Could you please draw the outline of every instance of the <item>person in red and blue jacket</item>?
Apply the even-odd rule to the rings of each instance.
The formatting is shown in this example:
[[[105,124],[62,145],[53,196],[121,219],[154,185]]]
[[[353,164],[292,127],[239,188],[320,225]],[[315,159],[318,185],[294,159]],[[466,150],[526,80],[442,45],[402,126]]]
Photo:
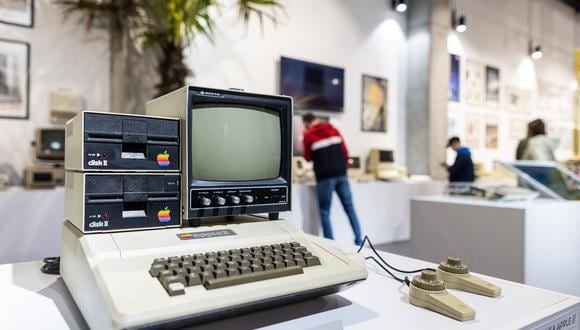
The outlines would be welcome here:
[[[304,151],[303,157],[308,161],[312,161],[317,183],[316,187],[320,216],[322,223],[324,238],[334,239],[333,235],[332,226],[330,218],[330,211],[333,192],[336,191],[348,217],[355,236],[355,244],[360,245],[362,241],[359,221],[355,210],[347,174],[348,162],[349,157],[347,148],[343,138],[338,130],[329,123],[318,119],[315,115],[310,113],[303,115],[302,119],[306,129],[303,137]]]

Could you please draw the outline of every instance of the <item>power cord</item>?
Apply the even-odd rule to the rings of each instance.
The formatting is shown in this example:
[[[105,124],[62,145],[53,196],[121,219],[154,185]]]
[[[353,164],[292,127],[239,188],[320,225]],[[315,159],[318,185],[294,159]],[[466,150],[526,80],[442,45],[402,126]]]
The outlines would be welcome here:
[[[60,275],[60,257],[48,257],[43,259],[44,264],[41,268],[40,271],[45,274],[54,275]]]
[[[404,279],[396,277],[392,272],[387,269],[387,267],[397,272],[405,274],[412,274],[421,272],[424,270],[432,269],[430,268],[425,268],[414,270],[403,270],[395,267],[391,265],[385,261],[374,247],[369,237],[366,234],[357,251],[359,253],[367,242],[374,254],[382,262],[380,262],[372,256],[366,257],[365,260],[372,260],[376,263],[392,277],[396,280],[409,286],[410,282],[407,276]]]
[[[408,286],[410,285],[410,281],[406,275],[404,278],[399,278],[396,276],[390,271],[382,264],[372,256],[369,256],[364,259],[366,260],[371,260],[373,261],[380,267],[385,271],[394,279],[401,283],[403,283],[407,285]]]

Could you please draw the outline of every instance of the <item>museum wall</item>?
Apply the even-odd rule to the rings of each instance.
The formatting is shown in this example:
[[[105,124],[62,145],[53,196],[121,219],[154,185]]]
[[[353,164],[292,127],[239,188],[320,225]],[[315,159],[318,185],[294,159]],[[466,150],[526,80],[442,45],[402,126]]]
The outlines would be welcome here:
[[[0,144],[0,167],[13,175],[11,184],[18,184],[24,168],[33,164],[33,153],[30,146],[33,139],[34,129],[38,127],[51,127],[49,120],[49,94],[52,89],[63,87],[71,88],[83,96],[86,109],[105,111],[109,111],[110,99],[110,80],[108,38],[106,33],[98,32],[88,34],[73,18],[64,21],[60,8],[48,0],[36,0],[35,5],[35,18],[33,28],[22,27],[0,24],[0,35],[2,39],[24,41],[30,43],[30,98],[28,119],[8,119],[0,117]]]
[[[526,123],[539,117],[546,121],[549,135],[560,139],[560,145],[556,153],[558,160],[564,160],[572,155],[573,104],[573,83],[575,76],[573,68],[575,48],[578,44],[578,18],[570,8],[559,1],[495,0],[486,1],[462,0],[457,2],[458,12],[467,16],[468,30],[463,33],[452,32],[448,40],[449,51],[460,56],[460,102],[448,101],[449,135],[459,135],[472,150],[476,161],[484,163],[488,170],[492,169],[494,160],[510,161],[514,159],[517,142],[526,135]],[[486,97],[486,66],[499,69],[499,100]],[[528,52],[528,41],[530,37],[543,48],[543,58],[532,61]],[[531,14],[528,20],[528,2]],[[475,77],[481,74],[478,84]],[[471,81],[468,71],[473,72]]]
[[[238,14],[233,10],[224,9],[223,16],[218,22],[216,36],[212,44],[205,39],[196,40],[190,49],[188,62],[196,76],[191,80],[192,84],[229,88],[233,87],[268,93],[278,93],[280,56],[344,68],[345,72],[345,95],[344,112],[339,114],[320,113],[331,117],[331,121],[342,131],[352,154],[366,157],[369,148],[394,148],[396,161],[405,164],[405,133],[404,128],[405,112],[406,50],[405,27],[405,16],[391,10],[390,4],[382,0],[351,1],[347,0],[320,0],[316,1],[283,1],[286,10],[278,13],[278,25],[266,21],[262,28],[256,19],[247,28],[239,22]],[[386,133],[361,132],[361,105],[362,73],[388,79],[388,128]]]

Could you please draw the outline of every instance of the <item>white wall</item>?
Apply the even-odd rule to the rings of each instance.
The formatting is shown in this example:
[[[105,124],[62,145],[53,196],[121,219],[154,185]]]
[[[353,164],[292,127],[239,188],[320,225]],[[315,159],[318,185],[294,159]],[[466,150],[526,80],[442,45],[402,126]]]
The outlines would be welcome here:
[[[380,0],[353,1],[349,0],[318,0],[314,1],[283,1],[285,12],[279,12],[279,23],[275,26],[266,21],[262,31],[256,19],[247,28],[240,22],[236,11],[230,8],[222,11],[224,17],[219,19],[213,44],[204,39],[198,39],[190,49],[188,63],[194,72],[193,84],[223,88],[237,87],[264,93],[278,93],[280,55],[345,68],[345,109],[343,114],[332,115],[331,120],[343,133],[351,153],[365,157],[370,147],[395,148],[397,163],[404,163],[405,131],[405,74],[406,66],[405,17],[392,11],[388,1]],[[389,112],[387,133],[363,133],[360,129],[362,73],[389,79],[388,104]]]
[[[110,103],[110,77],[108,39],[107,34],[102,32],[87,34],[83,26],[78,25],[74,17],[64,21],[60,7],[47,0],[36,0],[35,5],[35,21],[33,29],[2,24],[0,22],[0,38],[27,41],[30,45],[30,97],[29,118],[25,120],[8,119],[0,118],[0,168],[4,169],[7,165],[13,167],[16,174],[21,175],[24,167],[34,164],[30,144],[36,127],[49,127],[48,95],[51,90],[58,87],[67,87],[75,89],[84,96],[86,109],[108,111]]]
[[[476,114],[484,121],[488,118],[499,118],[499,148],[495,150],[487,150],[483,147],[473,150],[475,160],[483,162],[489,170],[494,160],[510,161],[514,159],[517,139],[510,137],[510,122],[512,118],[525,123],[538,117],[548,120],[548,134],[556,135],[554,128],[568,129],[572,135],[571,106],[568,116],[555,113],[548,113],[538,107],[538,81],[542,80],[551,84],[567,88],[575,78],[573,64],[575,47],[578,43],[575,31],[579,29],[578,18],[572,8],[557,0],[512,0],[508,1],[500,0],[479,1],[475,0],[456,0],[458,12],[467,16],[468,30],[464,33],[452,33],[450,51],[462,56],[461,71],[461,97],[465,97],[465,60],[471,60],[500,68],[500,104],[496,106],[481,105],[477,106],[462,103],[449,102],[449,116],[456,119],[459,136],[463,135],[462,129],[465,113]],[[507,103],[505,89],[507,85],[531,90],[530,110],[529,114],[513,115],[507,111],[505,105]],[[528,54],[528,40],[531,32],[535,43],[541,44],[544,56],[538,61],[531,60]],[[565,159],[572,154],[571,150],[560,149],[556,154],[558,158]],[[572,101],[572,91],[565,90],[562,95]],[[532,19],[528,21],[528,5],[531,5]],[[484,145],[483,134],[479,145]],[[484,125],[480,130],[484,133]]]

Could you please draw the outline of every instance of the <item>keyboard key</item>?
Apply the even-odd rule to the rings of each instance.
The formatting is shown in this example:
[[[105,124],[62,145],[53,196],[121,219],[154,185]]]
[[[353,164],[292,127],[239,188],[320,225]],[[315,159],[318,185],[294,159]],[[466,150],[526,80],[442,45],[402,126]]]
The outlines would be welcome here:
[[[285,265],[283,261],[275,261],[273,264],[276,269],[283,268],[285,268]]]
[[[165,268],[168,270],[172,270],[180,268],[178,263],[176,261],[175,263],[171,263],[167,264]]]
[[[279,244],[273,244],[271,245],[270,245],[274,251],[276,249],[281,249],[281,245]]]
[[[177,276],[181,276],[185,277],[187,274],[187,273],[186,269],[182,268],[178,268],[180,269],[175,269],[173,270],[173,274]]]
[[[181,261],[187,262],[191,262],[193,259],[191,255],[183,255],[180,257]]]
[[[222,257],[229,256],[229,252],[225,250],[221,250],[223,251],[220,251],[216,254],[220,257]]]
[[[250,270],[253,272],[258,272],[263,271],[263,269],[261,265],[256,264],[252,264],[250,267]]]
[[[163,264],[167,263],[167,259],[165,258],[155,258],[153,262],[153,264]]]
[[[249,267],[247,266],[241,266],[239,267],[238,268],[239,272],[240,270],[240,274],[244,274],[251,273],[251,271]]]
[[[201,267],[197,266],[190,266],[186,268],[185,268],[187,273],[189,274],[194,273],[194,274],[198,274],[202,272]]]
[[[265,264],[270,263],[272,263],[274,260],[270,257],[262,257],[264,258],[260,258],[261,263]]]
[[[214,289],[232,286],[242,284],[265,280],[287,276],[300,274],[304,273],[301,267],[293,266],[295,267],[290,267],[281,269],[277,269],[266,271],[250,273],[243,274],[238,276],[215,279],[209,280],[204,282],[204,287],[209,290]]]
[[[269,245],[264,245],[262,246],[261,247],[263,252],[270,251],[272,250],[272,247]]]
[[[284,260],[284,263],[286,267],[296,266],[296,264],[293,260],[289,259],[285,259],[287,260]]]
[[[217,257],[217,254],[214,252],[206,252],[205,255],[206,259],[215,258]]]
[[[184,284],[180,282],[176,282],[168,285],[168,286],[166,289],[169,295],[171,296],[180,295],[185,293],[184,288],[185,290],[185,284]]]
[[[187,286],[193,286],[202,284],[200,277],[201,276],[197,273],[191,273],[187,275],[186,274],[185,280],[186,278]]]
[[[229,257],[231,261],[234,261],[241,260],[240,254],[235,254],[237,255],[230,255],[230,257]]]
[[[240,255],[241,259],[246,260],[252,259],[254,257],[249,253],[243,253]]]
[[[302,259],[302,254],[297,252],[293,252],[295,253],[291,253],[292,258],[295,259]]]
[[[251,248],[251,253],[256,253],[260,252],[260,253],[262,252],[262,248],[257,246],[255,246]]]
[[[306,252],[302,252],[303,258],[311,257],[313,256],[311,252],[307,251]]]
[[[238,255],[240,254],[240,250],[238,249],[231,249],[228,251],[230,255]]]
[[[163,264],[157,263],[153,263],[155,264],[152,264],[150,269],[149,272],[152,277],[157,277],[160,272],[164,270],[165,270],[165,266]]]
[[[282,258],[285,260],[290,260],[295,258],[291,255],[293,254],[285,254],[281,256],[283,257]]]
[[[281,256],[283,255],[276,255],[275,257],[274,255],[274,259],[273,257],[274,262],[280,262],[284,260],[285,259]]]
[[[214,270],[214,264],[210,264],[208,265],[204,265],[200,267],[200,270],[203,272],[210,272]]]
[[[180,264],[178,264],[180,268],[184,268],[188,267],[193,266],[192,261],[190,260],[188,261],[182,261],[178,263]]]
[[[203,284],[204,283],[208,280],[214,278],[213,271],[205,271],[200,274],[200,278]]]
[[[205,260],[205,255],[200,253],[199,254],[195,254],[193,257],[194,260]]]
[[[251,252],[252,251],[248,248],[243,248],[241,249],[240,250],[240,254],[250,254]]]
[[[274,255],[281,255],[283,254],[283,250],[281,249],[273,249],[272,251]]]
[[[161,280],[165,277],[172,276],[173,276],[173,271],[171,270],[164,270],[160,272],[159,272],[157,276],[158,279]]]
[[[304,259],[300,258],[296,258],[298,259],[294,259],[295,264],[302,267],[306,267],[306,263]]]
[[[308,267],[312,266],[321,265],[319,258],[317,257],[311,256],[313,257],[306,257],[305,260]]]
[[[225,263],[217,263],[213,265],[215,270],[225,270],[227,268]]]
[[[240,275],[239,269],[237,268],[230,268],[226,269],[226,272],[227,276],[235,276]]]
[[[228,256],[221,256],[223,257],[218,257],[217,259],[218,263],[225,263],[229,261],[230,261],[230,257]]]
[[[290,248],[291,248],[291,247],[290,243],[282,243],[281,245],[283,249]]]
[[[290,254],[294,252],[295,251],[291,248],[284,248],[283,250],[283,254]]]
[[[223,269],[218,269],[213,272],[214,278],[220,278],[227,277],[226,271]]]
[[[253,258],[260,258],[264,256],[265,255],[261,252],[254,252],[256,253],[252,253]]]
[[[268,251],[263,252],[263,255],[266,257],[272,257],[274,256],[274,252],[273,254],[272,250]]]
[[[292,248],[300,246],[300,243],[296,242],[292,242],[290,243],[291,247],[294,247]]]
[[[230,262],[226,262],[226,267],[229,268],[234,268],[238,266],[238,263],[234,261],[228,261]]]
[[[244,261],[239,261],[238,264],[240,267],[248,267],[250,266],[250,262],[247,260],[242,260]]]
[[[181,258],[176,256],[173,256],[169,258],[168,261],[170,263],[177,263],[182,260],[181,259]]]
[[[307,250],[305,247],[301,246],[297,247],[295,247],[293,248],[293,252],[297,252],[302,253],[306,252]]]
[[[267,264],[265,263],[261,266],[264,267],[264,270],[270,270],[275,269],[274,264],[270,262],[271,263],[267,263]]]

